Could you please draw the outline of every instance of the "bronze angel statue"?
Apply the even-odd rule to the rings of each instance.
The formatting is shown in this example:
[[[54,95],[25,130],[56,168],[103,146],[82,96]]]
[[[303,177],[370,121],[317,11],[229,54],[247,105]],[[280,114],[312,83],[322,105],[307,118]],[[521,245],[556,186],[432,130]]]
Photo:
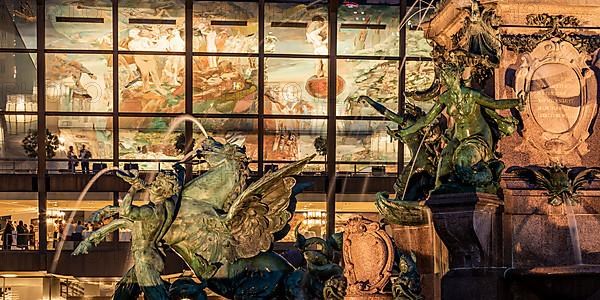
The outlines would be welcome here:
[[[244,148],[230,143],[221,143],[212,138],[206,138],[195,156],[209,165],[209,171],[183,185],[184,162],[175,164],[173,173],[161,172],[152,183],[147,184],[134,172],[118,172],[119,176],[132,186],[120,206],[108,206],[96,212],[93,217],[96,221],[110,217],[114,217],[111,222],[93,233],[77,247],[73,255],[87,253],[89,247],[100,242],[109,233],[120,228],[127,228],[132,230],[132,251],[135,265],[117,284],[114,299],[137,299],[143,290],[146,299],[162,299],[181,298],[182,291],[194,290],[197,294],[193,299],[202,299],[206,296],[202,290],[207,285],[212,291],[229,298],[271,299],[275,295],[285,295],[287,291],[298,290],[286,285],[286,278],[296,271],[294,267],[282,257],[271,251],[272,243],[290,230],[288,224],[293,212],[290,202],[299,191],[296,181],[292,176],[299,174],[314,155],[288,165],[275,172],[269,173],[248,186],[247,180],[249,175],[248,160]],[[202,282],[200,286],[187,279],[172,285],[170,290],[162,281],[160,275],[164,265],[165,251],[169,247],[179,255]],[[150,203],[140,206],[132,205],[135,194],[144,189],[150,193]],[[175,291],[179,296],[172,296]]]

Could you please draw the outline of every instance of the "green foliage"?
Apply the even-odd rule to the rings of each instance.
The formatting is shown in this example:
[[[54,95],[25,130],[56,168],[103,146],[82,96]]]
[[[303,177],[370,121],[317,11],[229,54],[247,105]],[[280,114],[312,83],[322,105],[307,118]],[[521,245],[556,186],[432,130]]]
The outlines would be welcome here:
[[[38,134],[37,130],[30,130],[28,134],[22,141],[22,145],[24,149],[26,155],[31,158],[37,158],[38,154],[38,144],[37,137],[38,139]],[[56,151],[59,146],[59,140],[57,136],[53,134],[46,128],[46,158],[52,158],[56,155]]]

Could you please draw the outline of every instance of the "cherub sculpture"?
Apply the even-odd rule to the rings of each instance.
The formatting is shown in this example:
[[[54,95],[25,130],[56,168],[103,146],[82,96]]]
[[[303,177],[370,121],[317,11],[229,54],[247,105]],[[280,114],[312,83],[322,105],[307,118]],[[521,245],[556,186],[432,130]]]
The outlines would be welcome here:
[[[130,299],[143,291],[148,299],[168,299],[167,290],[161,279],[160,274],[164,267],[164,246],[161,241],[174,219],[179,202],[179,194],[183,185],[185,170],[180,164],[176,164],[174,168],[175,174],[160,172],[151,184],[147,184],[138,177],[138,172],[131,172],[127,173],[119,171],[117,175],[130,184],[130,189],[119,206],[108,206],[96,212],[93,217],[94,221],[98,221],[106,216],[114,216],[117,212],[120,216],[93,233],[77,246],[72,255],[86,254],[90,246],[98,244],[110,233],[121,228],[131,229],[132,234],[131,250],[135,264],[116,285],[115,299]],[[146,189],[150,196],[149,203],[140,206],[132,205],[135,195]]]

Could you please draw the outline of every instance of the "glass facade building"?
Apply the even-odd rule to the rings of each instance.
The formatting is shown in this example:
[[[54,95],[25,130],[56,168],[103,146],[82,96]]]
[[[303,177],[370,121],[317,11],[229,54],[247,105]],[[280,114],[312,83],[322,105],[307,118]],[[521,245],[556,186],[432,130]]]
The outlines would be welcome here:
[[[199,145],[204,138],[199,127],[179,117],[189,114],[199,121],[209,134],[221,140],[245,145],[255,176],[316,152],[319,147],[329,150],[314,158],[303,175],[324,178],[324,188],[302,198],[294,222],[306,224],[305,229],[317,236],[336,229],[334,223],[342,222],[346,212],[375,212],[372,193],[347,194],[337,178],[348,176],[360,177],[366,183],[372,175],[393,179],[409,160],[410,155],[399,142],[390,142],[385,126],[393,126],[366,104],[357,100],[360,95],[368,95],[395,111],[403,111],[405,91],[428,88],[434,77],[429,47],[419,26],[434,7],[397,1],[335,2],[319,1],[102,1],[14,1],[0,2],[0,172],[14,174],[37,174],[37,178],[72,174],[68,167],[69,148],[77,155],[83,146],[91,153],[90,166],[92,172],[107,167],[136,168],[149,172],[167,168],[184,155],[186,145]],[[0,201],[2,224],[23,220],[34,227],[35,239],[43,242],[42,248],[52,249],[56,221],[72,214],[75,220],[84,220],[94,210],[118,201],[120,193],[90,192],[82,202],[76,202],[78,190],[56,191],[44,180],[36,180],[29,193],[5,193]],[[28,248],[38,249],[40,242]],[[417,103],[427,110],[427,103]]]

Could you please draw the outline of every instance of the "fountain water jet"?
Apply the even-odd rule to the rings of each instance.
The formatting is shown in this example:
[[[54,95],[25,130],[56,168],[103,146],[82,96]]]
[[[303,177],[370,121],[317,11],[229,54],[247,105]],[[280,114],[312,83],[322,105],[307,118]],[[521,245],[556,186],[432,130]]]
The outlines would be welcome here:
[[[565,210],[567,218],[572,247],[574,256],[575,264],[579,265],[583,264],[582,259],[581,247],[580,242],[578,229],[577,224],[571,203],[568,201],[570,203],[565,203]]]
[[[49,273],[53,273],[56,269],[69,228],[70,225],[73,220],[76,213],[83,199],[93,184],[103,175],[109,172],[114,170],[118,170],[118,167],[114,166],[110,168],[106,168],[101,170],[93,176],[84,188],[80,194],[75,204],[75,209],[70,214],[65,227],[60,235],[60,240],[56,247],[55,252]]]

